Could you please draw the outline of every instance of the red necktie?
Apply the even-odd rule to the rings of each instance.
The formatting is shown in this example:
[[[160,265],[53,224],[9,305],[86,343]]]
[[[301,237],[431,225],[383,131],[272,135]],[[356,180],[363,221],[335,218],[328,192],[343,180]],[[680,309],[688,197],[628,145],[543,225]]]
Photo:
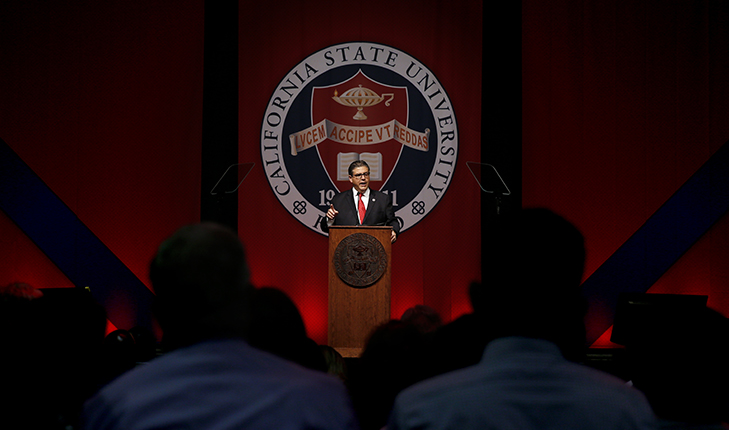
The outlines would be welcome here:
[[[363,195],[362,193],[359,193],[359,199],[358,206],[359,218],[360,224],[362,224],[364,219],[366,210],[365,207],[364,203],[362,199]]]

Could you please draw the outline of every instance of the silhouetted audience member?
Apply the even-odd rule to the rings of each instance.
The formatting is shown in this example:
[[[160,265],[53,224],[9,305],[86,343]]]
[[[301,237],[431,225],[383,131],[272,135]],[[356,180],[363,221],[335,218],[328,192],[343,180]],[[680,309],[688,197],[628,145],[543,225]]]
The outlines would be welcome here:
[[[474,365],[481,360],[485,346],[492,336],[476,314],[471,313],[463,315],[431,332],[424,334],[427,348],[427,368],[429,377]],[[475,284],[471,284],[472,289]]]
[[[415,305],[404,312],[400,319],[405,323],[414,325],[422,333],[429,333],[434,331],[442,326],[442,320],[439,314],[431,307],[423,305]]]
[[[103,385],[105,385],[119,376],[135,367],[139,364],[150,360],[156,356],[156,340],[150,330],[142,327],[137,326],[129,330],[119,329],[112,331],[105,336],[102,349]]]
[[[348,367],[346,361],[340,353],[333,347],[326,345],[320,345],[319,348],[326,364],[327,373],[336,377],[343,381],[344,385],[348,385],[349,380]]]
[[[267,351],[311,369],[326,372],[326,364],[317,344],[307,336],[305,325],[302,317],[296,305],[286,293],[273,287],[263,287],[255,290],[252,301],[252,317],[249,338],[249,343],[253,346]]]
[[[654,310],[650,318],[644,321],[645,326],[635,330],[635,339],[626,346],[631,358],[632,381],[635,387],[644,392],[659,420],[659,429],[725,430],[721,422],[729,422],[729,368],[726,361],[729,356],[729,333],[728,320],[716,311],[706,308],[699,310],[673,309],[668,307]]]
[[[27,303],[31,300],[43,297],[42,291],[26,283],[20,282],[16,282],[8,285],[0,287],[0,304],[9,306],[6,310],[9,312],[15,312],[15,305],[21,303]]]
[[[362,430],[373,430],[382,428],[386,423],[396,395],[405,388],[427,377],[427,360],[423,336],[416,327],[398,320],[392,320],[374,329],[367,342],[356,366],[352,369],[349,386],[352,399]]]
[[[146,362],[157,356],[157,339],[151,330],[147,328],[139,326],[136,326],[129,329],[129,333],[134,340],[134,359],[136,363],[141,363]]]
[[[105,384],[111,381],[119,376],[135,367],[136,363],[135,358],[135,350],[134,339],[128,330],[118,329],[107,334],[104,339],[103,344],[103,361],[105,371],[104,376]]]
[[[0,339],[3,349],[0,359],[0,383],[5,395],[0,407],[1,428],[54,429],[68,429],[77,426],[83,402],[97,390],[101,382],[99,362],[106,321],[106,315],[102,307],[96,303],[87,291],[70,288],[47,289],[43,292],[26,284],[18,283],[0,289]]]
[[[413,325],[423,334],[426,350],[425,371],[427,376],[430,377],[476,364],[480,361],[485,345],[490,338],[483,324],[479,323],[476,314],[466,314],[446,324],[442,324],[442,320],[435,310],[427,306],[417,305],[406,310],[400,320],[405,323]]]
[[[124,374],[105,387],[84,406],[84,423],[86,429],[122,429],[126,430],[171,428],[198,429],[338,429],[356,428],[356,422],[343,383],[328,375],[304,368],[274,355],[252,347],[245,341],[250,321],[252,288],[243,246],[235,234],[226,228],[210,222],[183,227],[162,243],[151,264],[150,277],[156,296],[155,311],[168,352]]]
[[[610,375],[568,360],[584,348],[584,303],[579,290],[584,261],[583,236],[570,223],[547,209],[528,209],[494,221],[485,252],[484,273],[488,274],[488,282],[472,288],[471,294],[474,311],[495,337],[486,347],[479,364],[435,377],[406,389],[397,397],[387,430],[414,429],[635,429],[653,428],[655,420],[647,400],[639,391]]]

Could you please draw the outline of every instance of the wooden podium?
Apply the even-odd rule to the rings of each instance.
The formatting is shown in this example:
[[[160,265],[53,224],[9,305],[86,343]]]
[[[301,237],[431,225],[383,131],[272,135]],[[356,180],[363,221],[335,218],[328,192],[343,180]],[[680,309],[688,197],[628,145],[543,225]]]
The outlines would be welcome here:
[[[328,344],[345,357],[358,357],[361,353],[367,338],[374,328],[390,320],[391,262],[391,226],[330,226],[329,231],[329,299]]]

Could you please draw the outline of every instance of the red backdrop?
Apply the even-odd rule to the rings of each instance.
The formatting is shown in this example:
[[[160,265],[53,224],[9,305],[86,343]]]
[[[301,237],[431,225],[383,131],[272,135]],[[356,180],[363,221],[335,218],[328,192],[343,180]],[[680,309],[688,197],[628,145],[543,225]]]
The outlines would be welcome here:
[[[147,266],[159,242],[181,225],[199,220],[202,79],[203,5],[201,1],[160,2],[65,2],[11,1],[0,4],[0,136],[141,281],[148,285]],[[0,285],[23,280],[39,288],[68,287],[72,284],[4,214],[0,212],[1,257],[0,262]],[[134,313],[134,303],[118,303]],[[72,252],[75,244],[69,242],[67,251]]]
[[[705,1],[651,2],[524,0],[522,25],[523,107],[523,205],[551,207],[573,221],[585,233],[588,249],[586,277],[593,273],[729,138],[729,63],[728,12],[726,3]],[[729,221],[725,216],[703,237],[648,291],[652,293],[684,293],[709,295],[709,305],[729,316]],[[609,332],[598,341],[598,345],[608,346]]]
[[[147,284],[147,264],[158,243],[178,226],[199,220],[203,50],[203,1],[150,2],[52,3],[31,0],[0,2],[0,136],[137,277]],[[549,207],[566,216],[586,234],[588,248],[587,277],[595,271],[729,138],[729,48],[727,7],[721,2],[647,2],[526,0],[522,1],[523,203]],[[469,311],[465,286],[480,276],[479,188],[465,167],[465,161],[480,161],[481,51],[481,1],[240,2],[240,161],[258,163],[239,191],[239,232],[249,249],[254,282],[286,289],[303,311],[310,334],[319,342],[326,341],[326,238],[308,230],[283,209],[272,193],[260,167],[258,136],[265,105],[282,76],[310,53],[334,44],[361,39],[394,46],[423,62],[447,89],[456,113],[460,135],[460,153],[449,192],[425,220],[403,234],[394,249],[392,313],[396,318],[409,306],[421,302],[435,307],[447,320]],[[653,292],[681,292],[709,294],[709,305],[729,315],[729,221],[724,217],[649,290]],[[0,284],[23,280],[39,287],[69,287],[71,283],[7,216],[0,212]]]
[[[159,242],[181,225],[199,220],[203,50],[203,0],[176,2],[159,1],[98,3],[13,1],[0,4],[0,95],[0,136],[134,274],[148,285],[147,264]],[[248,247],[254,283],[284,288],[302,309],[311,337],[326,343],[327,291],[327,238],[302,227],[277,201],[262,172],[257,138],[267,101],[281,77],[306,55],[334,43],[363,40],[389,44],[416,57],[435,74],[449,94],[459,124],[460,153],[448,193],[424,221],[404,234],[396,244],[394,256],[392,315],[398,318],[407,307],[423,302],[437,308],[446,320],[470,310],[466,294],[467,283],[480,277],[480,191],[464,163],[480,159],[481,2],[414,1],[400,2],[264,2],[240,1],[240,160],[257,164],[239,191],[240,235]],[[22,280],[40,288],[71,287],[71,283],[4,213],[0,213],[1,236],[0,285]],[[134,303],[111,303],[134,313]]]

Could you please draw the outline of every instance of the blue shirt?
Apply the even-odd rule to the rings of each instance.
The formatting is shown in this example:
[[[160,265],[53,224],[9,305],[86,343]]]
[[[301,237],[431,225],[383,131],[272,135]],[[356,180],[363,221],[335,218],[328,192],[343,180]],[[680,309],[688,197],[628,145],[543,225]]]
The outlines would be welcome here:
[[[515,337],[495,339],[488,344],[479,364],[424,381],[405,390],[397,397],[387,430],[416,429],[506,429],[510,430],[581,429],[654,429],[655,419],[648,403],[643,394],[614,376],[566,360],[554,344],[544,340]]]
[[[105,387],[85,404],[83,420],[85,429],[105,429],[134,430],[167,428],[186,429],[352,429],[357,427],[345,387],[339,380],[323,373],[309,370],[252,347],[242,340],[226,339],[204,342],[170,352],[124,374]]]

